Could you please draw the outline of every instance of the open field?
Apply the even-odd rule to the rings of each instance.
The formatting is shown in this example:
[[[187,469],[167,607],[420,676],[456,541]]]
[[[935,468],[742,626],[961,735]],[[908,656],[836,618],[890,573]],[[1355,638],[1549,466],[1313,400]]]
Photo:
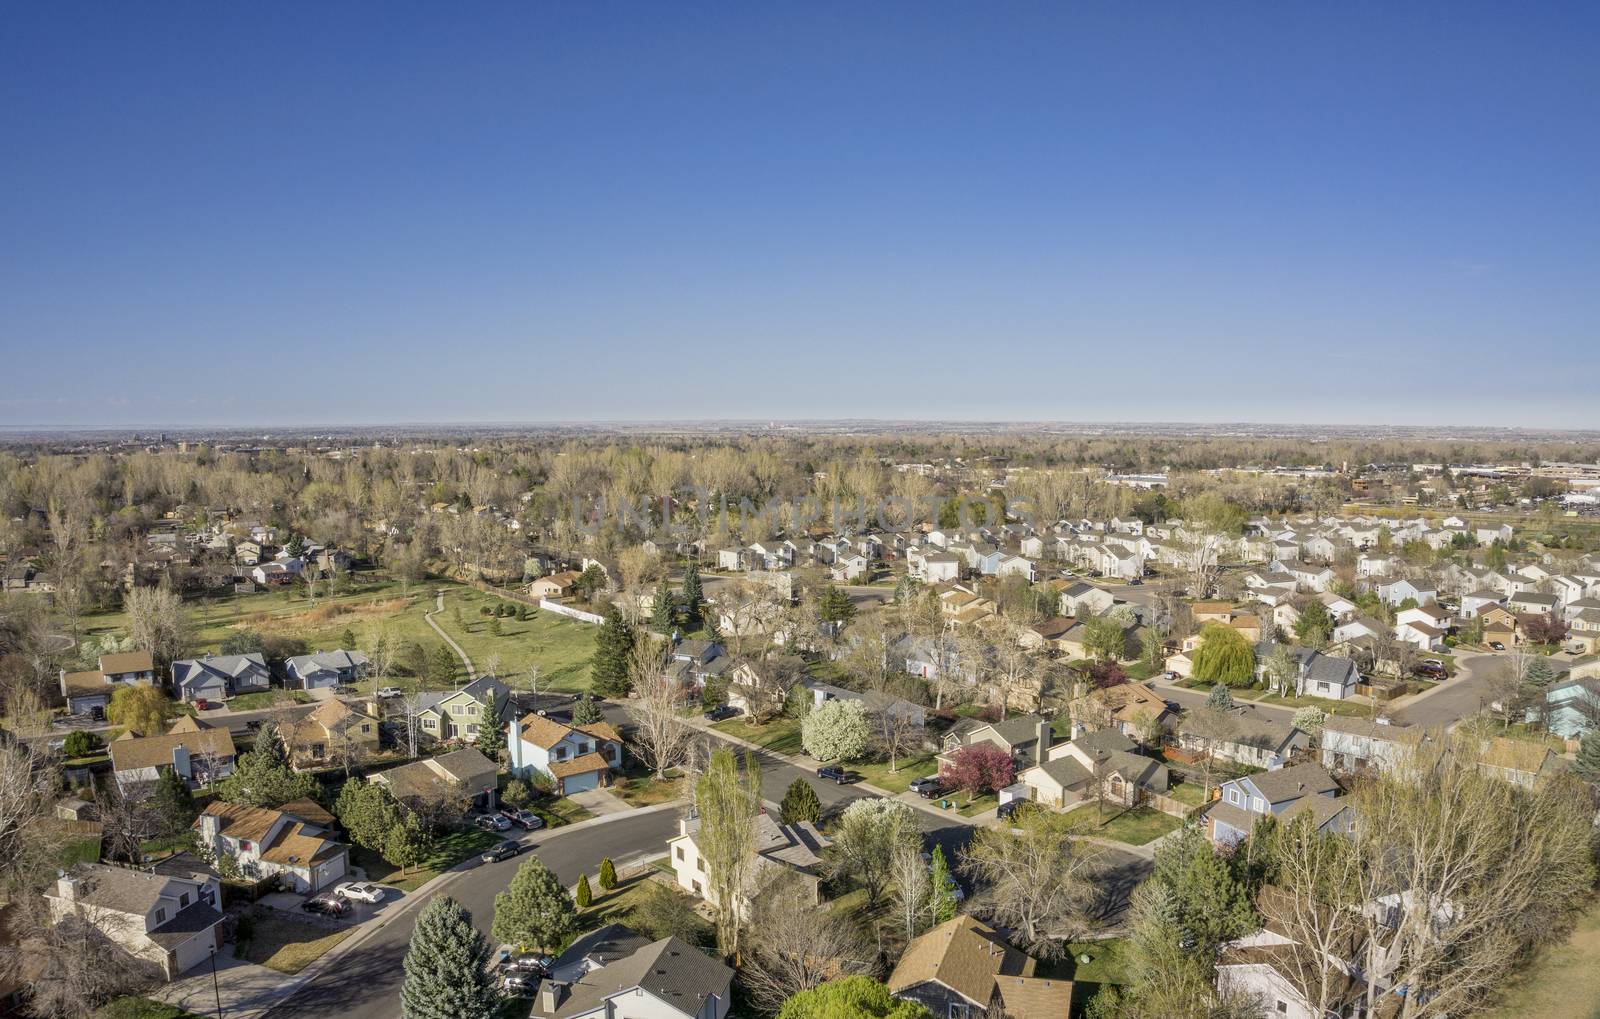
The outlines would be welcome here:
[[[1542,1019],[1600,1019],[1600,901],[1595,901],[1579,917],[1576,926],[1566,940],[1550,946],[1528,966],[1508,979],[1500,1004],[1485,1014],[1488,1019],[1519,1019],[1536,1016]]]

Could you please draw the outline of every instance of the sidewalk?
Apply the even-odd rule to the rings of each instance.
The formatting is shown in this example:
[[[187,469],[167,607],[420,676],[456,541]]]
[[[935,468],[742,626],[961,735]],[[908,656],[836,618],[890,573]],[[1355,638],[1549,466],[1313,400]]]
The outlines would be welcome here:
[[[441,589],[436,596],[436,608],[430,612],[426,613],[423,618],[427,623],[455,653],[463,663],[466,671],[468,683],[476,679],[476,672],[472,661],[459,645],[434,621],[433,616],[444,609],[444,593]]]

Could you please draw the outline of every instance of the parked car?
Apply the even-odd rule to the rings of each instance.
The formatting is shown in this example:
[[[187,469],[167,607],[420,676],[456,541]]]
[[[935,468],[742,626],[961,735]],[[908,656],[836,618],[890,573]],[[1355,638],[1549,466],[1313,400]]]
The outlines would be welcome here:
[[[1431,664],[1424,662],[1413,667],[1413,675],[1434,680],[1443,680],[1447,678],[1447,672],[1442,665]]]
[[[375,695],[380,698],[394,698],[403,696],[404,694],[400,688],[391,686],[387,686],[376,690]]]
[[[1031,801],[1018,799],[1008,801],[997,808],[997,819],[1003,820],[1012,819],[1024,808],[1033,809]]]
[[[502,989],[511,996],[530,997],[537,993],[541,980],[541,976],[533,973],[509,972],[502,979]]]
[[[1504,651],[1505,647],[1503,643],[1496,641],[1491,641],[1488,646],[1495,651]]]
[[[342,899],[363,901],[370,903],[377,903],[384,899],[387,889],[380,885],[369,882],[344,882],[334,888],[334,895]]]
[[[213,706],[207,698],[195,698],[193,704],[196,710],[201,711],[208,710]]]
[[[554,957],[537,953],[515,953],[507,949],[502,951],[500,965],[509,971],[539,975],[546,975],[550,966],[554,965]]]
[[[307,900],[301,907],[305,912],[337,918],[341,918],[349,914],[353,908],[349,903],[338,898],[330,896],[320,896]]]
[[[860,776],[854,772],[839,766],[824,766],[817,769],[816,775],[820,778],[829,780],[841,785],[850,783],[858,780]]]
[[[728,705],[721,705],[708,710],[704,713],[704,717],[709,721],[715,722],[734,717],[741,713],[738,709]]]
[[[541,829],[544,825],[543,819],[531,811],[507,807],[501,810],[500,815],[515,825],[529,831]]]
[[[482,859],[483,863],[496,863],[517,856],[526,848],[518,842],[507,840],[491,848],[483,854]]]
[[[481,829],[488,831],[505,831],[510,829],[512,823],[507,819],[497,815],[480,815],[474,819],[474,824]]]
[[[913,780],[909,786],[910,790],[925,798],[934,798],[944,793],[944,787],[937,777],[930,776]]]

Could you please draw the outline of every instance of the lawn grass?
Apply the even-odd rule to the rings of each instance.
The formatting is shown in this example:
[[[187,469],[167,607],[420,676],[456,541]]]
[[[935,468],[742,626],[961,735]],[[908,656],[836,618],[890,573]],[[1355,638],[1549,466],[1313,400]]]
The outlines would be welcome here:
[[[253,927],[244,956],[246,960],[289,975],[298,973],[353,933],[354,927],[331,930],[325,927],[292,919],[275,910],[257,908],[252,915]]]
[[[1183,820],[1145,806],[1113,813],[1110,807],[1103,817],[1096,806],[1090,804],[1069,812],[1065,816],[1069,829],[1078,834],[1120,842],[1131,845],[1143,845],[1180,827]]]
[[[1485,1014],[1486,1019],[1518,1019],[1535,1016],[1545,1019],[1594,1019],[1600,1012],[1600,940],[1600,900],[1591,900],[1589,906],[1579,917],[1575,928],[1564,941],[1549,946],[1531,963],[1508,974],[1499,1003]]]
[[[920,754],[910,757],[903,757],[898,760],[898,770],[891,772],[887,761],[851,765],[852,769],[858,772],[866,782],[891,792],[898,793],[906,791],[913,780],[937,774],[938,764],[933,754]]]
[[[714,724],[713,729],[779,753],[803,754],[801,743],[801,728],[799,720],[786,716],[781,716],[763,725],[754,724],[741,717],[727,720]]]
[[[301,690],[287,690],[275,689],[238,695],[228,701],[227,706],[230,711],[239,712],[270,709],[281,704],[301,704],[310,703],[312,699],[308,692]]]
[[[677,769],[670,769],[663,780],[657,780],[652,773],[645,771],[640,774],[630,774],[625,777],[626,781],[613,785],[611,791],[632,806],[639,807],[655,805],[687,796],[689,791],[682,772]]]
[[[468,828],[445,835],[438,841],[432,854],[417,867],[404,874],[373,851],[357,846],[351,848],[351,863],[364,869],[368,880],[388,885],[406,892],[414,891],[428,881],[465,860],[481,853],[502,841],[501,835],[475,828]]]
[[[494,672],[514,688],[528,688],[533,669],[537,666],[539,691],[582,692],[591,688],[590,666],[599,626],[532,609],[527,621],[501,617],[501,635],[491,633],[491,618],[480,614],[481,607],[499,605],[507,600],[469,587],[440,585],[445,591],[445,610],[432,618],[468,654],[479,673]],[[454,608],[461,607],[461,623],[456,623]]]
[[[1206,802],[1206,792],[1200,782],[1183,782],[1170,787],[1166,794],[1170,798],[1190,806],[1199,806]]]
[[[1073,942],[1068,945],[1068,954],[1061,959],[1039,961],[1035,975],[1041,978],[1073,980],[1073,1015],[1082,1015],[1089,1002],[1105,985],[1124,985],[1131,981],[1123,939]]]
[[[648,874],[632,878],[621,882],[608,893],[599,888],[597,879],[598,871],[590,876],[590,884],[594,897],[589,908],[579,910],[579,930],[590,930],[612,923],[627,924],[633,911],[638,905],[652,879]]]
[[[94,1019],[201,1019],[203,1018],[176,1006],[142,997],[127,996],[113,1000],[94,1013]]]
[[[998,807],[998,796],[992,793],[988,793],[978,797],[970,803],[963,803],[959,795],[955,797],[958,812],[965,817],[974,817],[988,810],[992,810]]]
[[[567,798],[556,798],[534,804],[530,809],[544,819],[547,828],[557,828],[593,817],[593,813],[581,805]]]
[[[1373,710],[1370,704],[1352,700],[1337,700],[1312,697],[1285,697],[1268,693],[1268,694],[1250,697],[1258,703],[1276,705],[1291,708],[1314,706],[1323,710],[1326,714],[1350,717],[1369,717]],[[1239,696],[1239,691],[1234,691],[1235,698]]]

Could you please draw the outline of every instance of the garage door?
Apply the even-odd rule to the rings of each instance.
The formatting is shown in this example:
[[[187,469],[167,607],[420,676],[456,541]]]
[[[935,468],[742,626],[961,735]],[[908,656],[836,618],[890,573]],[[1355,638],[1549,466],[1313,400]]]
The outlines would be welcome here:
[[[580,792],[597,788],[599,783],[599,772],[591,772],[570,776],[564,779],[564,788],[566,793]]]

